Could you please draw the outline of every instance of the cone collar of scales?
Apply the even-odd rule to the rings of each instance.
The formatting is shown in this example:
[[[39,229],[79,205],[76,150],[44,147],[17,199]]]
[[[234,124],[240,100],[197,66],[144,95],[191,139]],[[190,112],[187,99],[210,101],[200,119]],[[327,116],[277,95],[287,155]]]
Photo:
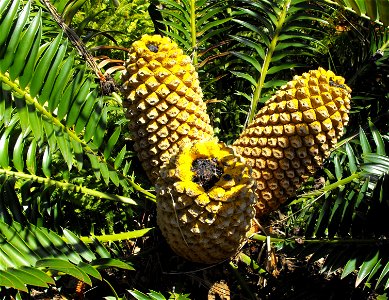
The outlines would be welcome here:
[[[172,54],[170,51],[174,50],[175,53],[174,56],[182,55],[183,53],[182,49],[180,49],[176,43],[172,41],[169,37],[164,37],[160,35],[143,35],[140,40],[136,41],[132,44],[131,53],[132,59],[134,60],[139,57],[143,58],[148,62],[155,60],[161,62]]]
[[[256,182],[251,178],[251,169],[243,163],[242,158],[236,155],[232,149],[221,143],[212,140],[182,145],[177,155],[173,156],[168,164],[161,169],[161,175],[157,182],[157,221],[162,233],[173,250],[179,255],[191,261],[203,263],[215,263],[229,258],[237,252],[251,226],[251,222],[255,213],[254,206],[256,199],[254,191]]]
[[[160,173],[162,178],[170,182],[174,182],[175,190],[183,189],[192,195],[202,195],[195,201],[200,205],[214,201],[232,202],[237,199],[233,196],[239,194],[244,189],[250,188],[254,185],[254,181],[251,177],[251,169],[244,164],[241,157],[236,155],[233,149],[213,140],[194,143],[188,143],[182,146],[179,153],[170,160],[173,162],[163,167]],[[159,188],[164,184],[159,180],[160,185]],[[169,167],[175,167],[171,170]]]

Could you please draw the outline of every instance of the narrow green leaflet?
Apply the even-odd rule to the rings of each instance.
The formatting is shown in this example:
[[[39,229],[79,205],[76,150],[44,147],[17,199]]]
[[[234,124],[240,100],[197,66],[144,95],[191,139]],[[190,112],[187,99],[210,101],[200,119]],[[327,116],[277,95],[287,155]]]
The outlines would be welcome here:
[[[67,40],[65,40],[65,42],[60,45],[56,54],[55,58],[53,62],[46,78],[41,92],[39,96],[39,103],[43,104],[44,103],[50,99],[49,97],[53,91],[53,87],[57,74],[62,71],[62,68],[60,68],[61,63],[62,63],[65,56],[68,45]]]
[[[48,258],[46,259],[42,259],[38,261],[37,262],[35,266],[35,267],[40,268],[47,268],[47,269],[65,273],[70,275],[90,285],[92,285],[91,279],[90,278],[82,269],[71,263],[67,261],[55,258]]]
[[[44,54],[39,61],[39,62],[35,69],[30,85],[30,93],[32,97],[35,97],[41,89],[44,83],[44,81],[48,72],[54,57],[56,54],[60,44],[62,40],[62,31],[54,40],[46,50]]]
[[[357,170],[358,169],[357,164],[355,157],[355,154],[352,148],[349,143],[346,143],[346,146],[345,146],[348,159],[349,163],[350,172],[353,173],[355,173]]]
[[[20,0],[13,0],[11,1],[11,5],[7,10],[7,5],[5,2],[0,8],[2,9],[0,12],[2,15],[5,11],[7,13],[2,22],[0,25],[0,32],[2,33],[0,36],[0,46],[2,46],[6,40],[9,35],[12,25],[20,4]]]
[[[76,266],[79,268],[87,274],[99,280],[102,280],[102,277],[100,273],[92,266],[83,262],[81,262]]]
[[[56,130],[55,128],[55,135],[57,144],[67,164],[69,170],[71,170],[71,169],[73,165],[73,159],[72,150],[70,142],[69,137],[63,130],[57,128]]]
[[[95,260],[90,264],[99,269],[103,269],[109,267],[114,267],[129,270],[135,270],[131,265],[122,261],[116,259],[110,258],[100,258]]]
[[[5,53],[4,57],[0,59],[0,71],[5,72],[9,67],[12,63],[14,59],[14,54],[18,45],[19,44],[22,33],[22,31],[26,23],[29,16],[30,10],[30,2],[28,2],[18,16],[17,21],[12,29],[12,34],[10,39],[8,43],[7,44],[7,50]]]
[[[115,146],[120,136],[121,132],[121,126],[117,126],[117,127],[114,132],[109,139],[105,148],[104,153],[104,157],[107,161],[111,154],[111,153]]]
[[[76,251],[78,253],[86,260],[89,261],[96,259],[96,257],[92,251],[87,247],[85,245],[75,234],[70,231],[64,228],[63,233],[65,240],[66,238],[67,243],[71,245]]]
[[[48,287],[47,281],[45,279],[44,281],[45,276],[38,276],[34,273],[27,271],[29,270],[23,269],[13,269],[11,268],[6,270],[8,274],[12,275],[21,280],[24,284],[42,287]],[[40,273],[44,274],[43,272]]]
[[[385,145],[382,137],[378,130],[373,123],[369,120],[369,126],[373,136],[377,149],[376,153],[382,155],[386,155],[385,149]]]
[[[356,287],[368,276],[378,262],[379,258],[379,252],[378,250],[375,254],[368,257],[366,259],[362,264],[360,267],[355,284]]]
[[[375,289],[376,288],[377,288],[382,284],[382,280],[386,277],[389,272],[389,261],[388,261],[382,271],[376,283]]]
[[[39,27],[41,26],[41,9],[38,13],[34,18],[27,30],[22,37],[24,41],[23,44],[19,44],[17,51],[15,52],[15,56],[14,61],[12,65],[9,70],[11,80],[17,78],[21,73],[25,65],[29,52],[33,46],[34,38],[39,31]]]
[[[127,153],[127,150],[126,145],[124,145],[119,153],[115,159],[114,166],[115,169],[117,169],[121,166],[126,153]]]
[[[37,170],[37,163],[36,165],[37,160],[36,156],[37,152],[37,143],[35,139],[34,138],[28,148],[26,162],[27,169],[30,173],[35,175]]]
[[[12,287],[13,288],[26,292],[28,292],[28,290],[22,280],[21,280],[17,277],[16,276],[5,271],[0,270],[0,286]]]

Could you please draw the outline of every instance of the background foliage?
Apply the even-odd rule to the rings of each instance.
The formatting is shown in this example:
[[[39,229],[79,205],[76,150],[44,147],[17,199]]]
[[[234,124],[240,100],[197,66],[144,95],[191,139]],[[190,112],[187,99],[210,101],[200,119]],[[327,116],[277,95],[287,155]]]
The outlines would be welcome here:
[[[362,298],[384,296],[389,286],[388,226],[382,225],[389,210],[388,192],[389,30],[388,1],[227,0],[162,0],[158,1],[96,0],[54,0],[48,1],[2,0],[0,5],[0,220],[0,295],[5,298],[12,296],[18,298],[61,295],[91,299],[105,295],[109,298],[163,299],[164,295],[172,299],[203,298],[209,293],[224,295],[230,291],[241,298],[296,299],[317,297]],[[235,139],[265,101],[284,83],[297,74],[322,66],[344,77],[353,90],[352,110],[346,134],[324,166],[298,193],[288,204],[260,221],[260,230],[231,262],[206,268],[186,262],[172,254],[155,227],[155,198],[152,184],[146,179],[132,150],[119,91],[105,93],[111,75],[120,86],[120,73],[129,45],[143,34],[155,31],[167,35],[179,43],[196,65],[215,131],[219,138],[229,143]],[[50,3],[73,30],[73,37],[98,63],[91,69],[91,58],[76,50],[67,33],[63,33],[49,9]],[[227,282],[224,288],[212,288],[222,281]]]

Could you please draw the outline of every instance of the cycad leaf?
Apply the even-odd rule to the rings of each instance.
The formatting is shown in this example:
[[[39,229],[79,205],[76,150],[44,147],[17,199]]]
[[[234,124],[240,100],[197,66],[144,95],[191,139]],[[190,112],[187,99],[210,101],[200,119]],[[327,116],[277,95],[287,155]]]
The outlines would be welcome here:
[[[231,73],[238,77],[239,77],[243,78],[247,80],[253,85],[257,84],[256,83],[256,80],[250,75],[246,73],[234,71],[231,71]]]
[[[302,55],[307,56],[318,50],[311,45],[320,41],[309,33],[320,26],[314,25],[319,23],[321,19],[314,16],[311,12],[317,9],[314,3],[308,3],[305,1],[253,1],[239,0],[238,4],[240,12],[234,20],[237,23],[242,26],[241,34],[232,37],[239,42],[239,47],[246,48],[244,51],[235,51],[234,54],[240,58],[243,62],[247,62],[248,68],[242,64],[241,69],[246,71],[248,75],[256,79],[256,83],[251,87],[254,91],[251,100],[250,111],[245,124],[249,124],[253,119],[257,111],[257,104],[267,99],[263,96],[266,89],[276,87],[272,84],[267,84],[268,81],[276,82],[278,74],[285,70],[299,67],[304,65],[297,62],[292,62],[290,58],[293,55]]]
[[[102,278],[101,274],[97,271],[95,267],[94,267],[89,264],[83,263],[85,262],[81,262],[76,266],[79,268],[84,272],[89,275],[99,280],[102,280]]]
[[[39,102],[42,104],[49,100],[50,94],[54,93],[53,86],[57,77],[59,70],[63,70],[59,68],[64,59],[67,48],[67,39],[65,42],[60,45],[56,53],[55,58],[53,62],[43,85],[41,92],[39,96]]]
[[[1,7],[3,9],[0,12],[1,16],[5,12],[7,13],[5,17],[4,16],[3,21],[0,25],[0,32],[2,32],[0,39],[0,46],[2,46],[6,40],[8,36],[11,29],[13,23],[12,23],[15,17],[18,10],[20,4],[20,0],[13,0],[15,1],[11,1],[11,5],[7,10],[7,6],[5,5]]]
[[[231,52],[231,53],[243,60],[247,62],[252,66],[258,71],[260,71],[262,67],[258,61],[254,58],[251,56],[247,54],[236,52]]]
[[[12,63],[14,59],[14,55],[22,34],[22,31],[28,19],[30,10],[30,2],[28,2],[24,7],[18,16],[18,18],[14,28],[12,28],[12,34],[6,48],[7,50],[5,53],[4,57],[0,59],[0,71],[5,72],[9,67]],[[20,1],[15,1],[18,2]]]
[[[355,154],[351,146],[350,146],[348,142],[346,145],[346,151],[348,158],[350,171],[351,173],[355,173],[357,170],[357,164],[355,158]]]
[[[11,79],[14,79],[18,77],[24,68],[27,57],[28,54],[33,45],[34,40],[36,35],[39,30],[41,19],[41,11],[39,11],[29,26],[28,30],[24,33],[23,37],[23,44],[19,44],[17,51],[15,51],[15,56],[14,61],[12,65],[9,70]]]
[[[115,169],[117,169],[121,166],[127,151],[126,146],[127,145],[124,145],[119,153],[115,159],[114,166]]]
[[[382,281],[387,275],[389,272],[389,261],[388,261],[382,271],[378,279],[376,284],[376,288],[378,288],[380,285]]]
[[[0,264],[2,271],[0,271],[0,281],[3,286],[12,287],[25,291],[25,284],[45,287],[49,284],[54,284],[53,279],[40,270],[47,269],[67,274],[85,282],[91,284],[90,276],[101,279],[101,275],[95,268],[116,267],[132,270],[132,266],[126,263],[108,257],[101,259],[97,259],[91,250],[74,234],[68,230],[64,230],[65,240],[60,237],[54,232],[43,227],[34,226],[30,224],[23,226],[19,223],[15,222],[8,224],[0,221]],[[108,251],[99,243],[99,253],[105,253]],[[86,263],[80,258],[79,254],[84,258],[91,263]]]
[[[9,268],[11,269],[7,269],[7,275],[13,275],[26,285],[30,285],[42,287],[48,287],[47,281],[43,280],[42,280],[41,276],[36,276],[33,272],[29,272],[25,269],[15,269]]]
[[[70,231],[64,228],[63,232],[64,236],[66,239],[68,244],[72,245],[72,246],[85,260],[90,261],[91,261],[97,258],[96,257],[92,251],[74,234]]]
[[[115,267],[128,270],[135,270],[131,265],[122,261],[116,259],[110,258],[101,258],[93,261],[91,264],[92,265],[98,269],[102,269],[110,267]]]
[[[0,270],[0,286],[2,286],[11,287],[21,291],[28,292],[28,290],[22,280],[21,280],[16,276],[5,271]]]
[[[369,142],[366,135],[365,131],[360,127],[359,133],[362,150],[364,154],[371,153],[372,150]]]
[[[44,54],[40,59],[35,69],[30,85],[30,93],[32,97],[35,97],[41,89],[44,83],[47,73],[48,72],[54,57],[56,54],[60,44],[62,40],[62,33],[60,33],[54,40],[46,50]]]
[[[121,126],[118,126],[115,130],[114,132],[109,139],[105,148],[104,152],[104,156],[106,160],[110,157],[111,153],[115,146],[118,140],[121,133]]]
[[[369,257],[364,261],[360,267],[355,284],[356,287],[368,276],[378,262],[379,258],[379,252],[378,250],[375,254]]]
[[[376,153],[382,155],[386,155],[385,149],[385,145],[382,136],[378,130],[375,126],[374,123],[369,120],[369,126],[372,133],[373,138],[376,145],[377,149]]]
[[[357,268],[357,259],[356,257],[352,257],[347,263],[344,268],[342,273],[341,276],[342,280],[344,278],[355,271]]]
[[[45,258],[47,259],[42,259],[38,261],[37,262],[35,266],[35,267],[40,268],[46,268],[50,270],[54,270],[60,272],[70,275],[90,285],[92,285],[92,283],[90,277],[81,269],[71,263],[67,261],[55,258]]]
[[[385,0],[368,0],[362,1],[348,0],[347,2],[339,0],[336,0],[337,3],[342,6],[350,9],[356,13],[360,15],[365,14],[373,21],[378,21],[382,22],[385,26],[389,26],[389,1]]]

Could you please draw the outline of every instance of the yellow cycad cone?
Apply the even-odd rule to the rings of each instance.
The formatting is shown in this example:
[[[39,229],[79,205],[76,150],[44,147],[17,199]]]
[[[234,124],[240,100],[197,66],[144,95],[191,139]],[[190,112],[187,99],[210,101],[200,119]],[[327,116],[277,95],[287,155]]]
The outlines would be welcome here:
[[[257,211],[259,216],[276,209],[289,197],[293,195],[303,182],[320,166],[330,153],[343,133],[344,126],[348,124],[348,114],[350,107],[350,96],[351,90],[344,82],[344,78],[336,75],[332,72],[320,68],[295,77],[278,91],[275,95],[266,102],[263,108],[259,111],[254,120],[243,132],[233,145],[237,153],[244,157],[246,161],[253,169],[253,176],[257,182],[257,194],[258,198]]]
[[[236,254],[251,226],[251,221],[255,214],[255,182],[251,176],[251,169],[244,164],[241,157],[236,155],[232,149],[214,140],[182,145],[181,149],[161,170],[161,175],[157,182],[157,222],[164,236],[173,250],[178,254],[191,261],[210,264],[225,260]]]
[[[130,121],[130,129],[133,136],[134,148],[150,180],[155,181],[159,175],[159,170],[163,163],[169,160],[170,156],[178,151],[180,144],[197,140],[206,140],[212,138],[213,132],[206,110],[206,106],[202,99],[202,94],[197,74],[189,56],[185,55],[179,47],[167,37],[162,37],[158,35],[144,35],[140,40],[133,43],[130,53],[130,57],[125,66],[126,70],[122,76],[123,82],[122,90],[125,98],[122,105],[126,107],[126,114]]]

